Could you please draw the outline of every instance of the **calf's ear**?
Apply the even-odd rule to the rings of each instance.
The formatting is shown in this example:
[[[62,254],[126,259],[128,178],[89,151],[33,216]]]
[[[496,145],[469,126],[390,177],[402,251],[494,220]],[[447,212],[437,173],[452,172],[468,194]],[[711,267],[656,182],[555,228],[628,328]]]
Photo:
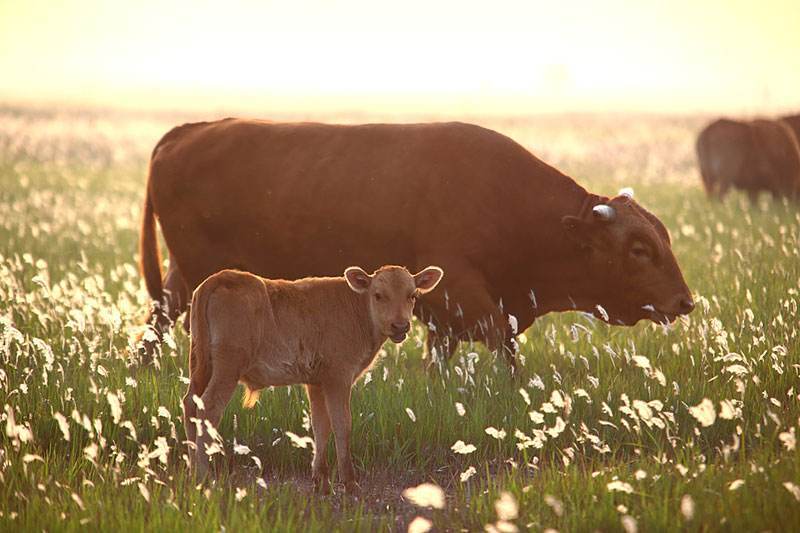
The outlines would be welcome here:
[[[424,294],[433,290],[441,280],[443,276],[443,270],[436,266],[429,266],[413,276],[416,287],[420,294]]]
[[[352,266],[347,268],[344,273],[344,277],[351,289],[357,293],[363,293],[368,290],[372,280],[372,277],[359,267]]]

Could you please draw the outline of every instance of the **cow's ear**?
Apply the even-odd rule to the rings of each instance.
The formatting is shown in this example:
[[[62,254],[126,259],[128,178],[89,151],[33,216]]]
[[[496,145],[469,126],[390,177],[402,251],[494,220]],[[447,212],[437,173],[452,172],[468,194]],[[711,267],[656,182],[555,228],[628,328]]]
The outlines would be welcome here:
[[[372,277],[359,267],[352,266],[346,269],[344,273],[344,277],[347,283],[352,290],[357,293],[363,293],[368,290],[372,280]]]
[[[441,280],[443,276],[443,270],[436,266],[429,266],[413,276],[417,290],[418,290],[419,294],[424,294],[433,290]]]
[[[590,247],[592,242],[593,229],[592,224],[578,217],[572,216],[564,216],[561,220],[563,226],[566,234],[572,241],[584,247]]]

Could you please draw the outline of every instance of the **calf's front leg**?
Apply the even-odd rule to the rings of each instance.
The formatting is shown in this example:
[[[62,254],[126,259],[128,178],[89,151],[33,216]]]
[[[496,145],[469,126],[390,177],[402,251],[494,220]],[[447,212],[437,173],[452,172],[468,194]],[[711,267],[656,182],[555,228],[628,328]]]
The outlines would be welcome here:
[[[309,399],[311,411],[311,418],[314,440],[314,455],[312,463],[312,480],[315,490],[325,494],[330,493],[329,470],[327,458],[327,446],[331,430],[331,423],[327,409],[324,392],[320,385],[307,385],[307,392]]]
[[[334,433],[338,468],[340,479],[344,485],[346,493],[355,494],[358,490],[350,450],[351,421],[350,398],[352,383],[333,383],[324,386],[324,397],[327,410]]]

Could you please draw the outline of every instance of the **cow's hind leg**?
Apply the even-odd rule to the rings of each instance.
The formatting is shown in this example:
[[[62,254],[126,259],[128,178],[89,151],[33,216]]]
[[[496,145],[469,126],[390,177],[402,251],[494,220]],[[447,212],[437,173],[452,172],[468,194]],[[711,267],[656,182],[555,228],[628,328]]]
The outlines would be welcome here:
[[[174,324],[179,316],[189,307],[189,291],[185,280],[171,255],[168,269],[164,279],[164,286],[165,312],[170,324]]]
[[[161,301],[153,301],[146,322],[153,335],[143,335],[140,341],[140,356],[145,364],[151,363],[162,341],[163,334],[167,332],[183,311],[188,308],[189,292],[186,283],[173,258],[170,256],[169,266],[163,282],[163,296]]]
[[[209,457],[215,454],[213,447],[214,441],[219,439],[217,429],[223,413],[235,390],[239,379],[238,365],[227,366],[223,364],[219,364],[217,358],[213,358],[211,381],[201,396],[202,408],[197,409],[197,418],[201,420],[200,434],[196,438],[196,467],[197,475],[201,478],[207,474],[209,465]]]

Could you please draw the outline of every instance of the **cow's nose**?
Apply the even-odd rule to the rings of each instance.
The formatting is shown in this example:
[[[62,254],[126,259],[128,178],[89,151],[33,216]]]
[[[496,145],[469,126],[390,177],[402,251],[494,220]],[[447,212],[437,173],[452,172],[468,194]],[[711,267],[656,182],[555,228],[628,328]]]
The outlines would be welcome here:
[[[695,307],[695,303],[691,297],[684,297],[679,300],[678,307],[680,314],[688,314],[692,312]]]
[[[403,334],[408,332],[410,328],[410,322],[393,322],[391,325],[392,332],[396,334]]]

